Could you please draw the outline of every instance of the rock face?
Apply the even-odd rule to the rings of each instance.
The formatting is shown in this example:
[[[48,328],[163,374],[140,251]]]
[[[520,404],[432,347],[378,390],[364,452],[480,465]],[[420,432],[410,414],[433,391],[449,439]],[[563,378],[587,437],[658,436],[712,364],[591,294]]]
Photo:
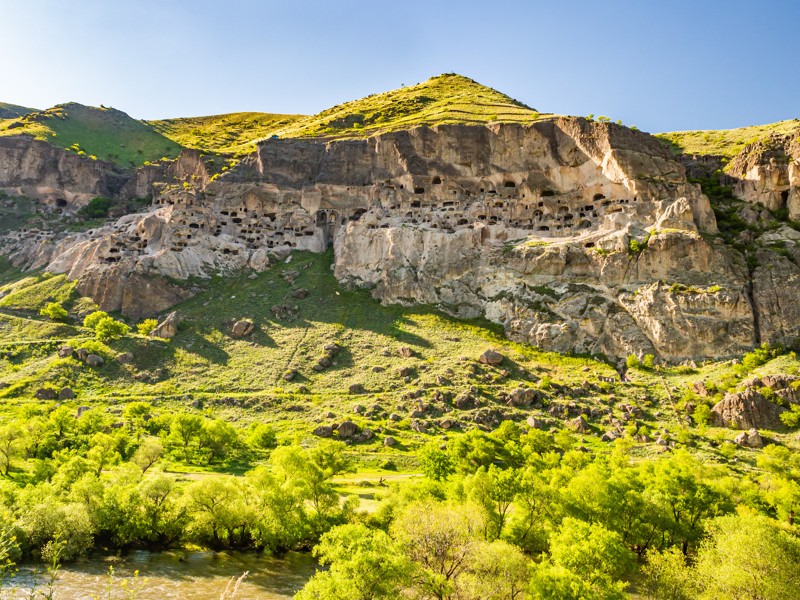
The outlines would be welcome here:
[[[115,171],[113,165],[65,151],[50,144],[25,137],[0,137],[0,188],[9,192],[39,199],[42,203],[55,209],[66,209],[80,207],[96,196],[111,196],[117,194],[125,180],[123,176]]]
[[[296,249],[319,252],[334,245],[334,274],[343,285],[369,288],[376,299],[386,303],[432,303],[458,317],[484,317],[503,325],[510,338],[551,350],[603,354],[613,357],[649,353],[668,361],[736,355],[763,341],[781,343],[800,333],[797,302],[782,302],[800,275],[793,263],[765,259],[752,278],[742,255],[720,242],[709,200],[685,176],[684,168],[651,136],[616,125],[577,118],[556,118],[528,124],[444,125],[381,134],[360,141],[268,140],[230,172],[212,181],[199,154],[188,151],[168,167],[144,167],[121,187],[120,194],[153,195],[152,209],[89,232],[62,236],[10,234],[0,248],[20,267],[43,267],[79,280],[78,291],[93,297],[104,310],[119,310],[136,318],[166,309],[192,293],[166,281],[249,268],[259,272]]]
[[[755,389],[750,388],[742,392],[726,395],[724,399],[715,405],[712,409],[712,424],[716,426],[730,427],[737,429],[749,429],[756,428],[775,429],[783,426],[779,416],[784,409],[768,400]]]
[[[797,136],[775,134],[765,140],[750,144],[743,149],[733,160],[727,174],[736,180],[733,191],[737,197],[747,201],[760,204],[774,211],[786,209],[791,219],[800,220],[800,140]]]

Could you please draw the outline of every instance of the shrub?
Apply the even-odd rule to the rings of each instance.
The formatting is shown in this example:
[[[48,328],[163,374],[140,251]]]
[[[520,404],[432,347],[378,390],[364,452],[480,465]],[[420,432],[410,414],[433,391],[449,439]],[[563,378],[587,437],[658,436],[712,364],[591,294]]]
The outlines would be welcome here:
[[[94,330],[96,326],[99,321],[109,316],[106,312],[102,311],[96,311],[84,317],[83,326]]]
[[[626,359],[626,366],[630,369],[637,369],[641,368],[641,362],[635,354],[629,354]]]
[[[67,319],[68,313],[58,302],[50,302],[45,307],[40,310],[40,315],[44,316],[56,321],[63,321]]]
[[[155,319],[146,319],[137,325],[137,330],[139,334],[144,335],[149,335],[157,326],[159,322]]]
[[[98,218],[104,218],[108,216],[113,201],[109,198],[103,197],[95,197],[85,206],[80,211],[80,215],[87,219]]]
[[[130,329],[126,324],[116,320],[108,316],[101,319],[95,326],[95,333],[97,338],[101,340],[107,340],[119,338],[128,333]]]
[[[645,368],[649,369],[653,369],[654,367],[654,362],[655,358],[654,355],[650,354],[645,354],[642,361],[642,366]]]

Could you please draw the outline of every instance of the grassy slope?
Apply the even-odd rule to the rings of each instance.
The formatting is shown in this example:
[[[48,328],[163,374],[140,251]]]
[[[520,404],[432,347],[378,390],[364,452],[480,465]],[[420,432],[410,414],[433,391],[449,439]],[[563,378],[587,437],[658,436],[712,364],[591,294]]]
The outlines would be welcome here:
[[[770,124],[726,130],[704,130],[669,132],[655,135],[669,144],[674,153],[706,155],[717,155],[730,158],[736,155],[748,144],[756,142],[772,134],[789,134],[800,133],[800,120],[794,119]]]
[[[383,307],[363,292],[339,289],[330,271],[330,255],[295,254],[290,264],[281,264],[251,280],[246,274],[207,282],[205,291],[177,307],[184,320],[178,335],[168,342],[134,335],[92,349],[106,356],[106,366],[91,370],[74,359],[59,359],[55,350],[67,339],[76,347],[91,341],[92,332],[79,326],[80,319],[63,325],[38,316],[38,309],[50,300],[59,300],[74,313],[88,308],[63,276],[24,276],[6,266],[0,276],[0,290],[6,294],[0,301],[0,383],[0,404],[8,411],[35,401],[32,394],[43,385],[70,386],[79,394],[75,404],[103,406],[136,399],[150,399],[163,406],[186,410],[193,400],[201,400],[207,411],[243,425],[255,420],[273,422],[283,437],[307,439],[317,423],[333,423],[348,418],[383,433],[371,442],[357,447],[359,453],[376,459],[408,450],[444,432],[433,428],[428,436],[411,431],[409,413],[420,404],[444,406],[433,397],[437,390],[459,394],[473,388],[482,406],[524,419],[531,413],[557,424],[544,409],[512,409],[497,398],[499,392],[522,386],[546,389],[551,401],[570,401],[570,390],[582,390],[585,381],[598,386],[598,376],[614,375],[610,366],[592,360],[547,353],[506,340],[495,327],[485,323],[458,321],[429,308]],[[665,392],[665,381],[677,400],[690,382],[705,378],[711,381],[729,380],[734,374],[729,363],[715,363],[693,370],[677,369],[661,372],[633,371],[633,384],[604,385],[606,389],[578,395],[577,402],[614,409],[622,401],[638,406],[646,413],[642,423],[650,428],[686,429]],[[230,321],[244,317],[252,318],[259,328],[249,338],[235,339],[230,336]],[[334,342],[342,347],[332,366],[319,373],[312,369],[327,344]],[[508,357],[499,368],[477,364],[477,354],[492,346]],[[697,441],[699,451],[715,457],[707,438],[732,439],[736,431],[708,430]],[[791,373],[800,370],[798,360],[780,357],[772,370]],[[381,407],[373,418],[354,414],[356,405]],[[439,415],[460,419],[469,427],[473,414],[455,410]],[[585,436],[584,444],[600,446],[601,425]],[[123,350],[134,353],[133,365],[121,365],[113,358]],[[270,309],[282,303],[298,309],[277,317]],[[299,286],[312,292],[308,298],[296,301],[290,293]],[[381,443],[383,435],[392,435],[401,443],[388,450]],[[284,281],[283,272],[296,270],[300,275],[293,286]],[[659,450],[657,445],[641,443],[638,452],[645,456]],[[405,345],[415,350],[412,358],[402,358],[397,351]],[[300,373],[291,383],[282,378],[288,368]],[[361,384],[368,392],[355,394],[348,392],[351,384]],[[408,384],[398,371],[405,366],[413,371]],[[397,413],[402,420],[388,421],[388,414]],[[419,400],[407,395],[422,389]],[[551,379],[555,385],[548,388],[541,379]]]
[[[182,148],[176,143],[157,132],[150,126],[134,119],[122,112],[114,109],[89,107],[74,103],[68,103],[18,119],[0,121],[0,135],[15,135],[26,134],[55,145],[117,164],[123,167],[141,166],[147,161],[156,161],[163,157],[175,158]]]
[[[37,109],[1,102],[0,103],[0,119],[13,119],[37,111]]]
[[[278,132],[283,137],[329,137],[333,138],[362,137],[385,131],[405,129],[424,124],[462,123],[473,124],[492,122],[530,122],[542,117],[538,112],[497,91],[479,84],[463,76],[452,74],[445,74],[428,80],[417,85],[370,96],[333,107],[313,116],[298,121]]]
[[[301,115],[290,115],[253,112],[243,112],[209,116],[167,119],[147,122],[159,133],[183,146],[216,153],[240,155],[254,151],[257,141],[269,137],[279,129],[284,128],[300,119],[305,118]]]

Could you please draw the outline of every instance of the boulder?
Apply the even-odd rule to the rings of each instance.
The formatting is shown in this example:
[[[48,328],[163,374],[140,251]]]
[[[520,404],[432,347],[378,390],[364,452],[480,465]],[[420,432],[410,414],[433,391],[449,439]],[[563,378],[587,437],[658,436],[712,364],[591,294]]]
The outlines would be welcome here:
[[[84,348],[78,348],[76,352],[76,355],[79,361],[85,362],[87,357],[89,354],[88,350]]]
[[[283,379],[288,382],[291,382],[295,378],[297,374],[297,370],[287,370],[283,375]]]
[[[413,350],[409,347],[401,347],[398,352],[401,357],[407,358],[411,358],[414,354]]]
[[[504,356],[498,352],[492,349],[488,349],[482,353],[478,359],[480,363],[489,365],[496,366],[502,363]]]
[[[755,428],[776,429],[781,427],[782,423],[779,416],[785,409],[767,400],[756,388],[752,387],[738,393],[728,394],[712,408],[712,425],[721,426],[737,429],[748,429]]]
[[[456,408],[463,410],[467,410],[475,407],[476,403],[474,398],[470,394],[466,393],[461,393],[454,399],[453,404]]]
[[[365,390],[362,384],[358,383],[350,384],[348,390],[350,394],[361,394],[365,392]]]
[[[581,433],[586,433],[589,427],[587,422],[583,416],[584,415],[580,415],[573,419],[566,421],[566,425],[571,429],[576,432]]]
[[[318,360],[317,365],[323,368],[327,368],[327,367],[331,366],[332,362],[331,361],[327,356],[323,356]]]
[[[517,388],[507,393],[507,402],[509,405],[525,407],[529,406],[535,402],[537,398],[537,391],[527,388]]]
[[[397,444],[396,443],[396,439],[395,438],[391,436],[387,436],[384,440],[383,442],[384,446],[388,447],[392,447]]]
[[[310,294],[309,290],[302,288],[300,288],[295,290],[292,294],[293,298],[298,299],[303,299],[307,298]]]
[[[332,426],[326,425],[321,425],[313,430],[313,435],[324,438],[328,438],[332,436],[333,432]]]
[[[58,394],[58,400],[69,400],[75,398],[75,394],[73,390],[68,387],[64,387],[66,388],[62,388]]]
[[[55,389],[49,388],[39,388],[35,393],[35,398],[41,400],[54,400],[58,398],[58,393]]]
[[[173,311],[161,322],[156,327],[149,335],[152,337],[167,339],[174,337],[177,333],[180,320],[178,313]]]
[[[232,327],[231,334],[233,337],[238,338],[245,337],[251,334],[255,330],[255,325],[253,321],[249,319],[242,319],[235,322]]]
[[[353,422],[348,420],[340,424],[338,428],[338,433],[340,438],[346,439],[350,438],[355,435],[358,431],[358,426]]]
[[[134,355],[130,352],[120,353],[116,358],[117,362],[124,364],[128,364],[132,363],[134,359]]]
[[[72,356],[74,350],[73,350],[72,346],[68,345],[64,345],[59,348],[58,352],[58,356],[61,358],[66,358]]]
[[[606,432],[601,436],[601,441],[606,442],[611,442],[617,439],[619,437],[618,436],[617,432],[613,430],[610,430]]]
[[[749,431],[740,433],[735,437],[734,442],[739,446],[756,449],[764,446],[763,440],[760,435],[757,429],[751,428]]]
[[[526,424],[530,427],[536,429],[544,429],[545,425],[543,420],[533,416],[529,416],[526,420]]]
[[[105,362],[103,358],[98,355],[94,354],[88,354],[85,361],[85,364],[91,367],[97,367],[102,366]]]

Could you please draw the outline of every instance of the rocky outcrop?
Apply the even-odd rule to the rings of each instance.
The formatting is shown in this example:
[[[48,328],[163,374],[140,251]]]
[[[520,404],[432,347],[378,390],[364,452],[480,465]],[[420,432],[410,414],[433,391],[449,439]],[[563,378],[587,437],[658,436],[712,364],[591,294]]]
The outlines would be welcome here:
[[[80,207],[96,196],[112,196],[118,193],[126,178],[109,163],[80,156],[47,143],[21,136],[17,137],[0,137],[0,189],[16,194],[31,197],[55,209],[68,210]]]
[[[712,408],[712,425],[746,430],[752,428],[775,429],[780,428],[782,424],[779,415],[785,409],[771,402],[755,389],[750,388],[742,392],[729,394]]]
[[[734,158],[726,172],[735,182],[733,192],[737,197],[746,201],[761,204],[773,211],[786,209],[791,219],[800,219],[800,136],[774,134],[765,139],[748,145]]]
[[[124,186],[124,195],[152,194],[154,205],[147,213],[126,216],[103,228],[63,237],[24,233],[7,236],[2,247],[18,266],[43,267],[79,280],[79,290],[95,298],[104,310],[119,310],[137,317],[163,310],[192,292],[165,282],[247,269],[264,270],[294,250],[322,251],[333,244],[335,276],[345,285],[369,288],[382,303],[433,304],[458,317],[485,317],[503,325],[511,338],[550,350],[593,353],[614,357],[650,353],[669,361],[741,354],[759,341],[782,341],[798,327],[794,304],[780,305],[794,278],[791,265],[766,262],[753,283],[742,256],[720,242],[709,200],[685,176],[684,168],[651,136],[616,125],[575,118],[555,118],[530,124],[446,125],[386,133],[359,140],[269,140],[222,177],[211,177],[202,156],[188,151],[172,164],[144,168]],[[142,281],[159,281],[148,289]]]

